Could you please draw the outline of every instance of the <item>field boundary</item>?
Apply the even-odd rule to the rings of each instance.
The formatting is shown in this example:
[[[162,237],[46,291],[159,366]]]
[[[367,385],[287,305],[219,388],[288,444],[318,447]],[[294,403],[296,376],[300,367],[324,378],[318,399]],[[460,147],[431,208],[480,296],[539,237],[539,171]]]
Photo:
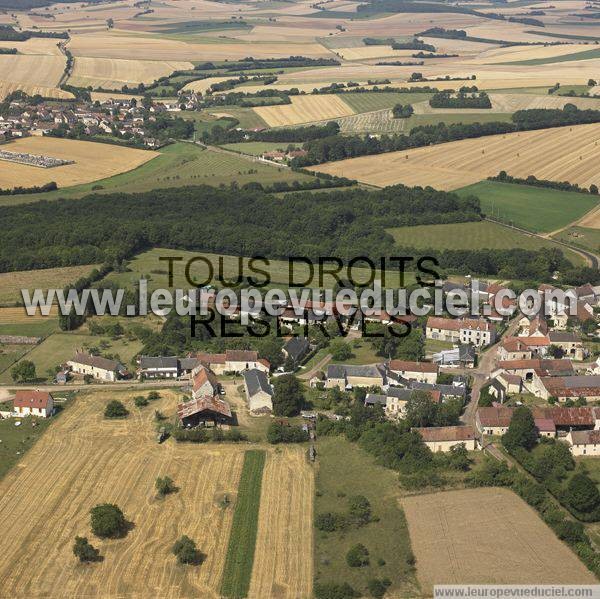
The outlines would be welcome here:
[[[252,573],[257,536],[262,480],[266,456],[266,450],[250,450],[245,452],[243,465],[238,489],[238,493],[227,551],[221,586],[221,594],[226,597],[237,598],[245,598],[248,594]]]

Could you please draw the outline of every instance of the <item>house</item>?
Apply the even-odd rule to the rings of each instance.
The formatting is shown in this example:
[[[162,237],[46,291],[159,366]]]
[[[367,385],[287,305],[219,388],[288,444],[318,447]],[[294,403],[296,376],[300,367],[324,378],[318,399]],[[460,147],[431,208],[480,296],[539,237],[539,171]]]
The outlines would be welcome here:
[[[297,337],[297,336],[289,339],[282,348],[283,353],[286,359],[290,359],[295,365],[300,364],[303,359],[310,351],[310,344],[307,338],[303,337]]]
[[[519,394],[522,392],[522,378],[518,375],[505,372],[502,372],[492,379],[488,385],[489,393],[503,402],[512,395]]]
[[[177,357],[159,357],[141,356],[139,362],[139,373],[141,377],[150,379],[163,378],[176,378],[180,375],[179,365],[179,361]]]
[[[469,344],[467,345],[459,345],[458,347],[448,350],[443,350],[440,352],[433,354],[433,362],[444,367],[454,367],[473,368],[475,365],[476,357],[476,353],[473,345]]]
[[[561,376],[547,377],[543,376],[539,378],[539,383],[535,390],[536,394],[540,397],[547,400],[551,397],[555,397],[560,401],[564,401],[568,399],[577,399],[582,397],[589,401],[595,401],[600,400],[600,375],[576,375],[574,376]]]
[[[471,344],[477,347],[483,347],[494,343],[496,338],[496,331],[495,326],[484,319],[453,319],[437,317],[428,317],[426,324],[426,338],[465,344]]]
[[[327,367],[327,378],[325,384],[325,388],[330,388],[337,387],[341,390],[357,387],[364,387],[377,386],[382,387],[386,385],[386,377],[384,369],[382,365],[352,365],[334,364]]]
[[[437,380],[439,369],[438,365],[427,362],[419,362],[400,360],[391,360],[387,365],[388,370],[406,379],[435,384]]]
[[[215,425],[220,424],[233,424],[232,412],[228,403],[220,398],[209,396],[194,398],[191,401],[180,403],[177,409],[178,418],[182,426],[187,427],[192,427],[211,422]]]
[[[476,426],[481,434],[500,436],[506,433],[511,421],[513,412],[513,408],[507,407],[482,407],[477,410],[476,417]]]
[[[445,427],[438,427],[416,428],[411,429],[420,434],[426,446],[433,452],[448,452],[454,447],[463,443],[467,450],[472,451],[479,449],[475,430],[470,426],[447,426]]]
[[[243,372],[244,384],[249,410],[255,413],[268,413],[272,412],[273,406],[272,402],[273,396],[273,389],[269,382],[265,372],[257,369],[252,369]]]
[[[20,390],[16,392],[13,402],[13,408],[15,413],[19,416],[37,416],[45,418],[52,416],[54,407],[53,397],[50,393],[39,391]]]
[[[536,317],[530,318],[525,316],[519,320],[519,330],[518,337],[531,337],[535,336],[540,337],[545,337],[548,333],[548,325],[545,319],[539,315],[534,316]]]
[[[88,353],[84,352],[79,352],[66,364],[71,368],[72,372],[83,375],[90,375],[96,379],[113,382],[125,374],[125,367],[117,361]]]
[[[558,347],[563,351],[564,355],[569,357],[570,359],[583,360],[585,356],[584,347],[581,339],[576,333],[565,331],[552,331],[548,333],[548,337],[550,344]]]
[[[500,361],[530,360],[532,357],[532,350],[523,340],[523,338],[517,337],[507,337],[503,339],[498,351],[498,357]]]
[[[499,369],[511,374],[518,375],[526,383],[530,383],[534,381],[535,376],[571,376],[574,372],[573,365],[571,360],[563,359],[552,359],[532,358],[534,359],[500,361],[497,365]]]
[[[199,353],[194,356],[199,362],[205,365],[216,374],[223,374],[227,372],[236,373],[240,373],[246,370],[255,369],[268,373],[270,370],[270,364],[267,360],[258,358],[258,352],[249,350],[226,350],[226,352],[221,354]]]
[[[207,368],[201,365],[196,368],[192,373],[192,396],[194,399],[205,396],[214,396],[218,394],[220,386],[215,375]]]
[[[600,455],[600,430],[573,430],[567,434],[566,439],[570,446],[571,453],[575,456],[596,456]]]
[[[57,384],[62,385],[66,384],[67,383],[69,379],[69,375],[68,370],[62,370],[58,371],[55,378]]]

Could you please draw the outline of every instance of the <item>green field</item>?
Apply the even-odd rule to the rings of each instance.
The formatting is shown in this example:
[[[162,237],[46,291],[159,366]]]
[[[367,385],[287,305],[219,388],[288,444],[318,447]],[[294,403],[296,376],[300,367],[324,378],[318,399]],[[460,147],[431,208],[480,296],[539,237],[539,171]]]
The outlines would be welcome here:
[[[592,49],[559,56],[527,60],[521,61],[517,61],[502,63],[504,65],[512,65],[533,66],[566,62],[588,60],[600,58],[600,48],[596,48]]]
[[[345,93],[337,95],[354,110],[358,113],[367,112],[392,108],[397,104],[412,104],[429,100],[433,94],[419,93],[374,92],[370,93],[367,92],[363,93]]]
[[[225,115],[232,117],[239,121],[239,127],[245,129],[264,128],[268,127],[267,123],[251,108],[232,106],[224,106],[209,110],[212,114]]]
[[[58,319],[49,318],[45,318],[31,321],[11,324],[0,324],[0,335],[10,335],[34,337],[44,337],[58,330]]]
[[[241,473],[232,525],[229,540],[221,586],[221,594],[226,597],[237,598],[247,597],[252,571],[257,533],[263,471],[265,462],[266,452],[262,450],[245,451],[243,468]]]
[[[303,144],[292,144],[284,142],[242,142],[240,143],[232,143],[223,145],[222,147],[229,150],[242,153],[249,154],[255,156],[259,156],[266,152],[277,150],[285,151],[290,144],[296,147],[300,147]]]
[[[248,267],[249,258],[240,258],[233,256],[223,256],[207,253],[157,248],[138,255],[128,263],[126,272],[111,272],[106,279],[124,288],[131,288],[143,277],[148,280],[148,287],[150,291],[163,288],[169,288],[168,273],[168,261],[159,259],[173,257],[182,258],[181,261],[173,262],[173,288],[188,289],[192,286],[186,279],[185,270],[188,261],[195,259],[189,270],[190,280],[200,285],[209,282],[214,286],[219,286],[218,277],[223,276],[227,282],[235,282],[239,275],[253,277],[260,283],[266,280],[263,275],[253,272]],[[270,260],[268,267],[261,261],[255,263],[255,268],[267,271],[270,276],[270,287],[277,285],[287,288],[290,283],[290,265],[288,261]],[[307,264],[296,262],[292,264],[294,283],[305,283],[310,273]],[[371,275],[369,270],[357,267],[352,270],[352,274],[357,283],[366,283]],[[398,270],[387,271],[386,282],[388,287],[400,286]],[[306,287],[319,287],[318,269],[316,266],[313,279]],[[323,278],[324,287],[332,288],[336,281],[331,275]],[[413,273],[405,273],[405,284],[414,282]],[[212,266],[212,275],[206,262],[198,258],[203,256]],[[343,270],[339,276],[346,278],[347,273]],[[380,270],[376,276],[380,278]]]
[[[595,229],[575,226],[566,229],[553,236],[553,238],[558,239],[564,242],[590,250],[594,252],[600,252],[600,229]]]
[[[375,465],[373,458],[362,450],[342,437],[321,437],[317,442],[318,468],[316,480],[315,515],[328,512],[342,512],[347,509],[347,498],[354,495],[363,495],[370,501],[374,521],[360,527],[352,527],[342,532],[326,532],[315,530],[315,543],[314,562],[316,583],[348,583],[363,596],[371,596],[366,589],[367,582],[374,578],[382,579],[387,578],[392,582],[388,596],[399,597],[417,597],[421,595],[416,584],[413,566],[410,564],[412,555],[410,539],[404,514],[399,505],[398,499],[400,494],[397,475],[394,471]],[[370,554],[370,565],[358,568],[348,567],[345,558],[347,551],[357,543],[365,544]]]
[[[54,333],[45,339],[22,358],[31,361],[36,365],[36,376],[38,380],[48,380],[48,370],[54,370],[56,366],[61,365],[73,357],[77,350],[84,348],[97,348],[103,356],[108,354],[118,356],[125,365],[129,365],[133,357],[139,353],[143,346],[141,342],[137,340],[130,341],[124,337],[115,340],[105,337],[78,333]],[[11,384],[10,367],[0,375],[0,384]]]
[[[431,249],[436,250],[466,250],[491,249],[506,249],[521,248],[531,250],[539,250],[550,247],[558,248],[564,251],[568,259],[575,263],[580,264],[582,260],[578,255],[549,241],[543,240],[489,221],[448,224],[413,226],[389,229],[399,247],[413,248],[420,250]]]
[[[519,227],[536,232],[550,232],[565,226],[581,217],[590,210],[598,205],[599,197],[593,195],[574,192],[565,192],[546,188],[489,181],[483,181],[457,191],[461,196],[474,195],[480,198],[482,210],[487,214],[495,219],[510,222]]]
[[[208,150],[194,144],[180,142],[161,149],[161,155],[133,170],[107,179],[42,194],[31,194],[0,197],[0,205],[9,205],[62,198],[76,198],[93,193],[126,192],[139,192],[162,188],[179,187],[189,185],[209,185],[217,187],[222,184],[228,185],[235,180],[240,185],[253,181],[257,181],[267,185],[277,181],[309,181],[312,177],[283,168],[249,160],[235,154]]]

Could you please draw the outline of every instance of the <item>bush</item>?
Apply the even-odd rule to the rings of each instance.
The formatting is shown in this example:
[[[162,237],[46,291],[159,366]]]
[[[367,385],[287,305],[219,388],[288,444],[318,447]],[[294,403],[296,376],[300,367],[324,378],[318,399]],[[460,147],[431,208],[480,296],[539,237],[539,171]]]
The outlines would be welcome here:
[[[156,479],[155,486],[157,490],[159,497],[163,497],[169,494],[176,492],[178,489],[174,483],[174,481],[168,476],[163,477],[159,477]]]
[[[147,406],[149,402],[147,398],[143,396],[138,396],[134,398],[134,403],[136,407],[142,407]]]
[[[326,512],[317,515],[315,519],[315,527],[319,530],[326,532],[333,532],[337,530],[342,530],[346,528],[348,523],[346,517],[342,514],[331,512]]]
[[[567,499],[571,507],[578,512],[591,512],[600,504],[600,494],[594,482],[587,475],[580,473],[576,473],[570,480],[567,486]]]
[[[275,422],[272,422],[267,431],[267,439],[270,444],[304,442],[309,439],[309,434],[299,427],[293,426],[289,426]]]
[[[75,541],[73,548],[73,552],[77,558],[78,557],[80,562],[92,562],[100,560],[99,550],[93,547],[88,541],[87,537],[82,537],[76,536]]]
[[[349,567],[361,567],[365,566],[369,564],[369,553],[367,549],[363,544],[360,543],[355,545],[347,552],[346,557],[346,561]]]
[[[371,519],[371,505],[367,498],[361,495],[351,496],[348,500],[349,504],[349,513],[351,518],[357,526],[362,526],[369,523]]]
[[[105,418],[124,418],[128,416],[129,412],[121,402],[116,400],[112,400],[112,401],[108,403],[105,409],[104,414]]]
[[[367,588],[372,597],[379,599],[383,598],[386,592],[387,588],[391,585],[391,581],[388,579],[379,580],[381,579],[372,579],[368,581]]]
[[[204,429],[180,429],[178,428],[173,430],[172,435],[176,441],[181,442],[203,443],[208,441],[209,437],[208,432]]]
[[[123,513],[119,507],[113,504],[100,504],[90,510],[91,520],[91,527],[94,534],[99,537],[104,538],[114,538],[122,536],[127,532],[127,523]]]
[[[160,393],[156,391],[153,391],[149,392],[147,397],[149,401],[154,401],[160,399]]]
[[[340,584],[336,583],[316,583],[314,586],[314,594],[317,599],[351,599],[362,596],[347,583]]]
[[[179,563],[197,565],[203,562],[204,556],[198,550],[194,541],[185,535],[177,540],[172,549],[173,554],[177,556]]]

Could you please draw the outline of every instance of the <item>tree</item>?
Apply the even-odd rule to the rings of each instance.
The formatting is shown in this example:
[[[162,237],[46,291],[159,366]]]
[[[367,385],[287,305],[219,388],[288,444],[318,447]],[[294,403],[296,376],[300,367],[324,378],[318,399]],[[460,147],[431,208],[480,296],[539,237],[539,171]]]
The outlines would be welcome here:
[[[174,483],[174,481],[168,476],[163,477],[158,477],[155,482],[155,486],[157,490],[158,494],[160,498],[164,497],[169,494],[174,493],[178,491],[178,487]]]
[[[196,565],[201,564],[205,557],[202,554],[197,548],[195,542],[184,534],[180,539],[177,540],[172,549],[173,554],[177,556],[179,563]]]
[[[298,443],[308,441],[310,435],[300,427],[296,426],[289,426],[276,422],[272,422],[267,429],[267,441],[272,444],[285,443]]]
[[[95,548],[89,543],[86,537],[75,536],[75,542],[73,548],[73,552],[75,556],[79,558],[80,562],[92,562],[100,560],[99,550]]]
[[[411,393],[406,405],[406,419],[413,427],[422,427],[431,426],[435,420],[437,412],[437,405],[432,401],[431,396],[428,392],[416,390]]]
[[[384,596],[388,587],[391,585],[391,581],[388,579],[379,580],[381,579],[370,579],[367,584],[367,588],[372,597],[378,599],[382,599]]]
[[[128,416],[129,412],[121,402],[117,400],[111,400],[107,405],[104,412],[104,417],[113,419],[120,418],[124,418]]]
[[[330,353],[332,354],[334,360],[339,361],[343,361],[348,359],[352,357],[352,351],[350,345],[341,338],[337,338],[332,340],[329,346]]]
[[[368,524],[371,519],[371,505],[367,498],[362,495],[355,495],[357,496],[352,496],[348,499],[350,516],[358,526]]]
[[[22,360],[11,369],[11,376],[14,382],[26,382],[35,380],[36,376],[36,369],[35,365],[32,361],[28,360]]]
[[[351,599],[362,596],[361,594],[355,590],[346,582],[344,583],[315,583],[314,588],[314,592],[316,599]]]
[[[551,344],[548,348],[547,353],[553,358],[557,359],[561,359],[564,355],[564,350],[558,346],[554,344]]]
[[[347,564],[351,567],[361,567],[365,566],[369,564],[369,553],[367,548],[362,544],[358,543],[349,550],[346,555],[346,560]]]
[[[150,391],[147,397],[149,401],[152,401],[160,399],[160,393],[156,391]]]
[[[502,443],[509,452],[519,448],[530,450],[536,445],[538,434],[531,411],[525,406],[518,406],[515,410],[510,424],[507,431],[502,438]]]
[[[127,532],[128,526],[123,513],[119,507],[113,504],[100,504],[90,510],[91,520],[91,527],[94,534],[99,537],[106,538],[114,538],[122,536]]]
[[[588,476],[582,473],[576,473],[570,480],[567,486],[567,497],[570,505],[576,510],[580,512],[589,512],[597,508],[600,503],[600,494],[594,481]]]
[[[277,416],[282,416],[289,417],[298,415],[303,405],[304,398],[301,383],[293,374],[286,374],[276,378],[273,385],[274,392],[273,399],[273,413]]]
[[[461,443],[452,447],[447,455],[448,463],[449,467],[456,470],[465,472],[469,470],[471,462],[466,447],[464,443]]]
[[[136,407],[142,407],[147,406],[149,402],[147,398],[143,396],[136,396],[134,399],[134,403]]]

